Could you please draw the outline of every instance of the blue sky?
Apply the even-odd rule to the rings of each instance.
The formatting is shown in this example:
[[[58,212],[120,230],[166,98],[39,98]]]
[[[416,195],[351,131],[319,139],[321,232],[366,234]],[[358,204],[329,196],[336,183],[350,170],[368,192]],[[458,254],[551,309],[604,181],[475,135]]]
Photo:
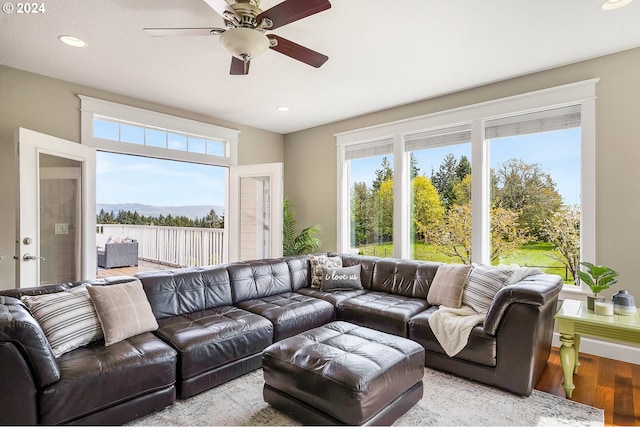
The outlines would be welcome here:
[[[580,193],[580,128],[533,134],[493,140],[490,145],[490,164],[493,169],[511,158],[519,158],[528,163],[537,163],[544,172],[549,173],[556,184],[557,191],[562,195],[564,203],[570,205],[579,204]],[[471,149],[470,144],[462,144],[424,150],[416,151],[415,155],[421,175],[431,176],[432,170],[437,171],[442,161],[448,153],[452,153],[457,160],[464,154],[471,161]],[[375,171],[380,168],[382,156],[359,160],[351,162],[351,182],[365,182],[369,184],[375,179]]]
[[[224,206],[225,202],[226,180],[226,168],[204,165],[103,152],[97,152],[96,197],[97,203],[138,203],[159,206],[178,206],[205,205]]]
[[[224,206],[227,168],[103,152],[97,152],[96,203],[139,203],[160,206],[212,205]],[[536,163],[553,178],[566,204],[579,204],[580,152],[580,128],[535,134],[494,140],[490,145],[491,166],[495,167],[506,160],[517,157],[528,163]],[[436,172],[447,153],[453,153],[457,160],[464,154],[471,160],[469,144],[417,151],[416,156],[421,175],[431,176],[432,167]],[[375,177],[375,171],[380,168],[382,156],[351,162],[351,181],[371,183]]]

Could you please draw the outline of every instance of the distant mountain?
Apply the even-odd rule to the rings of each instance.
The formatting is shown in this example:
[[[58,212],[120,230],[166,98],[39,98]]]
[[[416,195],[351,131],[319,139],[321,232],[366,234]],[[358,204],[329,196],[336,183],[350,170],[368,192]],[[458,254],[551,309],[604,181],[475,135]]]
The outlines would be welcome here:
[[[96,203],[96,214],[98,214],[103,208],[105,212],[113,212],[115,216],[120,211],[128,211],[133,212],[137,211],[140,215],[157,217],[161,215],[166,216],[170,215],[174,217],[183,216],[193,219],[198,218],[202,219],[213,209],[219,217],[224,214],[224,206],[157,206],[133,203],[111,204]]]

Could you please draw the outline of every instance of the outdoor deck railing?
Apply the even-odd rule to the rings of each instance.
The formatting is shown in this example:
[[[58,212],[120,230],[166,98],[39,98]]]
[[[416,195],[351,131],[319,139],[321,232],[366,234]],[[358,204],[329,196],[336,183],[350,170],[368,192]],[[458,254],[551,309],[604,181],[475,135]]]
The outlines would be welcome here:
[[[108,224],[98,224],[96,229],[97,235],[97,242],[105,243],[109,237],[134,239],[138,241],[138,257],[144,260],[181,267],[188,266],[194,266],[213,265],[221,263],[223,258],[223,245],[224,229],[182,227]]]

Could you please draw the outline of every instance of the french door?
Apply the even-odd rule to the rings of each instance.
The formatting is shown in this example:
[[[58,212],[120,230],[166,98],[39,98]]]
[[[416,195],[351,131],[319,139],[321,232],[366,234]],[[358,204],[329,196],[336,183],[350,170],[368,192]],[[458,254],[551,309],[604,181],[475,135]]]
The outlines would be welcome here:
[[[282,188],[283,172],[283,163],[278,163],[236,166],[230,168],[230,182],[229,201],[230,211],[228,240],[229,256],[229,261],[241,261],[265,258],[273,258],[282,256],[282,226],[283,192]]]
[[[20,128],[18,132],[19,182],[19,212],[17,216],[16,267],[16,282],[21,287],[27,287],[67,282],[96,277],[95,216],[95,149],[86,146],[26,129]]]

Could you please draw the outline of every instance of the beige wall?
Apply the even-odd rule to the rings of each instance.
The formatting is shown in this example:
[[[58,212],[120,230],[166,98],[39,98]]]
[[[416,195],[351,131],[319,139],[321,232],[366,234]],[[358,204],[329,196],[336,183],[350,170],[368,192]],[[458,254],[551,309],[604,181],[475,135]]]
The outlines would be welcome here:
[[[213,118],[98,90],[6,67],[0,65],[0,253],[3,257],[0,261],[0,290],[15,287],[15,263],[13,259],[16,238],[17,172],[15,167],[14,142],[16,128],[22,127],[76,142],[80,142],[80,99],[76,96],[80,94],[187,118],[239,130],[239,164],[283,162],[283,136],[279,134],[223,121]]]
[[[294,202],[300,227],[319,223],[324,230],[321,236],[324,250],[336,250],[336,209],[337,187],[336,133],[389,122],[583,80],[599,77],[601,81],[597,84],[596,159],[596,221],[597,263],[610,265],[621,273],[620,283],[603,295],[608,296],[620,289],[627,289],[640,301],[640,281],[635,267],[640,254],[637,250],[640,239],[637,223],[640,211],[640,109],[640,48],[624,52],[447,95],[290,134],[285,135],[285,196]]]

